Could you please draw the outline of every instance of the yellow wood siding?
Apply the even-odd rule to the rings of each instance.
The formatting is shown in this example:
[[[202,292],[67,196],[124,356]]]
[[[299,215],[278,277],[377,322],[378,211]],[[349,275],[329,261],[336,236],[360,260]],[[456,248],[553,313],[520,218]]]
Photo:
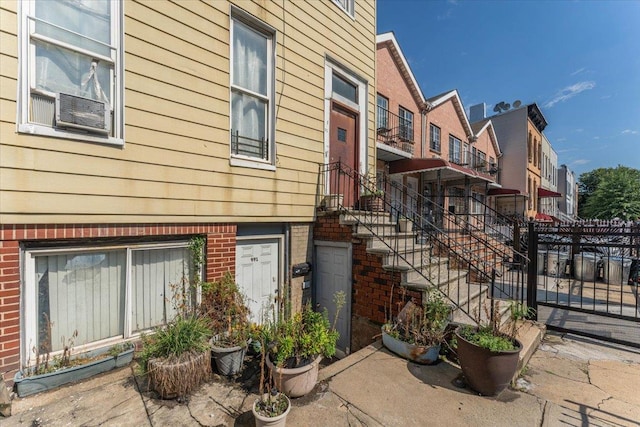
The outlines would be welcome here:
[[[276,171],[230,166],[229,44],[230,2],[215,0],[179,2],[131,0],[124,2],[124,51],[125,145],[121,147],[16,133],[16,99],[18,79],[17,1],[0,1],[1,34],[0,68],[0,223],[191,222],[313,221],[319,168],[324,159],[324,119],[325,61],[328,56],[358,75],[368,83],[367,149],[369,166],[374,163],[375,69],[375,3],[368,0],[357,0],[355,21],[330,1],[234,1],[239,7],[276,29],[275,90]]]

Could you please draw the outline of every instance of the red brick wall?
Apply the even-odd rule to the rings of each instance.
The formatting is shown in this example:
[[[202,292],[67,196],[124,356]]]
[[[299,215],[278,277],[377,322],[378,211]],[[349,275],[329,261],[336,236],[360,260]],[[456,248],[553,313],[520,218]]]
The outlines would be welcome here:
[[[393,59],[386,45],[378,45],[376,56],[376,76],[377,74],[376,91],[385,97],[389,100],[389,111],[398,116],[400,106],[413,113],[414,147],[414,157],[421,157],[422,125],[420,108],[413,97],[396,63]]]
[[[400,273],[387,271],[382,268],[383,260],[380,255],[367,253],[367,239],[354,239],[352,235],[352,227],[339,224],[339,215],[335,213],[318,217],[314,230],[314,238],[318,240],[337,241],[352,241],[352,294],[351,298],[352,326],[351,351],[355,351],[371,343],[376,334],[379,334],[379,327],[386,321],[388,316],[395,316],[406,300],[414,299],[418,304],[422,304],[421,293],[417,291],[407,290],[400,286],[401,277]],[[390,298],[392,291],[394,295],[392,303]]]
[[[427,122],[426,126],[427,138],[427,154],[423,157],[430,158],[434,155],[438,155],[445,160],[449,160],[449,136],[451,135],[461,140],[462,143],[468,143],[468,137],[462,121],[460,117],[457,113],[452,99],[450,99],[427,113]],[[430,138],[429,134],[430,130],[430,124],[434,124],[440,128],[440,139],[441,149],[440,153],[430,150]]]
[[[314,240],[336,241],[343,242],[350,242],[352,239],[352,227],[348,225],[342,225],[339,221],[339,214],[336,212],[328,212],[323,214],[319,213],[318,217],[313,229],[313,234]]]
[[[227,270],[235,274],[236,224],[127,224],[49,224],[47,225],[0,225],[0,372],[9,372],[6,378],[9,382],[15,370],[19,369],[20,323],[20,268],[19,264],[20,242],[32,240],[75,239],[148,236],[172,236],[202,234],[207,236],[205,280],[212,281],[220,278]]]

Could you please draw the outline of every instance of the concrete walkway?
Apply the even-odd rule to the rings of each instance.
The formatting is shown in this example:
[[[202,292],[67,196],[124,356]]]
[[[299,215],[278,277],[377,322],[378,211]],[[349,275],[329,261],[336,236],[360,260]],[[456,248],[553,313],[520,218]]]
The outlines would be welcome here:
[[[311,394],[293,401],[293,407],[287,419],[287,426],[568,426],[640,426],[640,350],[618,347],[593,341],[547,333],[543,342],[533,356],[518,383],[519,390],[506,390],[497,398],[477,396],[469,390],[455,387],[452,382],[461,371],[445,361],[433,366],[416,365],[391,354],[376,343],[321,370],[321,381]],[[185,402],[155,400],[133,374],[130,367],[50,392],[14,400],[12,417],[0,420],[2,426],[68,426],[93,425],[133,426],[254,426],[251,405],[257,397],[255,393],[227,380],[212,381],[204,385]]]

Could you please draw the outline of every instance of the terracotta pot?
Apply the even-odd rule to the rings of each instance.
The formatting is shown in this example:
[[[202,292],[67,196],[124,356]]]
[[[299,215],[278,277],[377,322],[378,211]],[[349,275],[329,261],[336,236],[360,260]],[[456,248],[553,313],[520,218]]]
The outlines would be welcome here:
[[[271,373],[272,378],[278,390],[290,397],[300,397],[306,395],[313,389],[317,382],[320,361],[322,360],[322,356],[318,356],[315,360],[308,364],[297,368],[280,368],[275,366],[270,359],[269,355],[267,355],[266,361]]]
[[[395,338],[388,334],[383,326],[382,331],[382,342],[385,347],[394,353],[413,362],[421,364],[432,364],[438,360],[441,346],[440,344],[427,347],[413,344]]]
[[[522,348],[522,344],[518,341],[514,340],[517,350],[493,352],[485,348],[480,347],[466,340],[456,330],[457,346],[457,355],[465,378],[469,386],[474,390],[482,395],[493,396],[498,394],[508,386],[513,378],[517,369],[519,354]]]
[[[286,411],[280,415],[273,417],[269,417],[262,415],[256,411],[256,406],[261,399],[257,399],[252,407],[252,412],[254,416],[256,423],[256,427],[284,427],[286,423],[286,418],[291,408],[291,404],[288,397],[285,395],[282,396],[287,400],[288,405]]]

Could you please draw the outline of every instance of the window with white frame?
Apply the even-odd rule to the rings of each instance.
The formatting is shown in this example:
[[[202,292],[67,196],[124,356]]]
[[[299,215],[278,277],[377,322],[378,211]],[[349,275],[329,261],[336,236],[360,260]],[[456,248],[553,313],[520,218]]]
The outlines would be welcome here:
[[[450,134],[449,141],[449,161],[450,161],[456,164],[461,164],[461,140],[451,135]]]
[[[332,1],[336,4],[352,17],[356,16],[355,15],[355,0],[334,0]]]
[[[440,152],[441,150],[441,128],[433,124],[430,124],[430,148],[435,151]]]
[[[476,168],[480,170],[485,170],[486,168],[486,153],[480,150],[478,150],[477,154],[478,156],[477,161],[478,159],[478,163],[476,167]]]
[[[399,135],[401,139],[408,141],[414,141],[413,130],[413,113],[403,107],[399,107]]]
[[[196,300],[196,291],[191,287],[192,279],[191,255],[187,241],[161,244],[121,246],[105,248],[88,248],[33,250],[26,252],[26,280],[24,312],[25,332],[23,339],[25,362],[35,356],[35,351],[56,353],[63,350],[65,345],[88,348],[94,348],[134,336],[141,332],[164,324],[173,319],[180,307],[193,305]]]
[[[378,133],[386,133],[389,129],[389,110],[388,112],[389,105],[389,99],[378,93],[377,96],[377,117],[376,115],[377,123],[377,129]]]
[[[471,208],[471,213],[474,214],[484,214],[485,197],[483,194],[474,192],[472,193]]]
[[[231,157],[248,159],[273,164],[273,95],[274,60],[273,56],[274,32],[264,24],[243,14],[232,15],[231,24]]]
[[[102,0],[35,0],[20,3],[22,22],[20,61],[25,71],[20,75],[19,122],[19,131],[75,139],[122,144],[123,107],[122,102],[122,3],[118,1]]]
[[[471,158],[470,148],[469,144],[466,142],[463,143],[462,152],[462,164],[467,166],[471,163],[470,156]]]

